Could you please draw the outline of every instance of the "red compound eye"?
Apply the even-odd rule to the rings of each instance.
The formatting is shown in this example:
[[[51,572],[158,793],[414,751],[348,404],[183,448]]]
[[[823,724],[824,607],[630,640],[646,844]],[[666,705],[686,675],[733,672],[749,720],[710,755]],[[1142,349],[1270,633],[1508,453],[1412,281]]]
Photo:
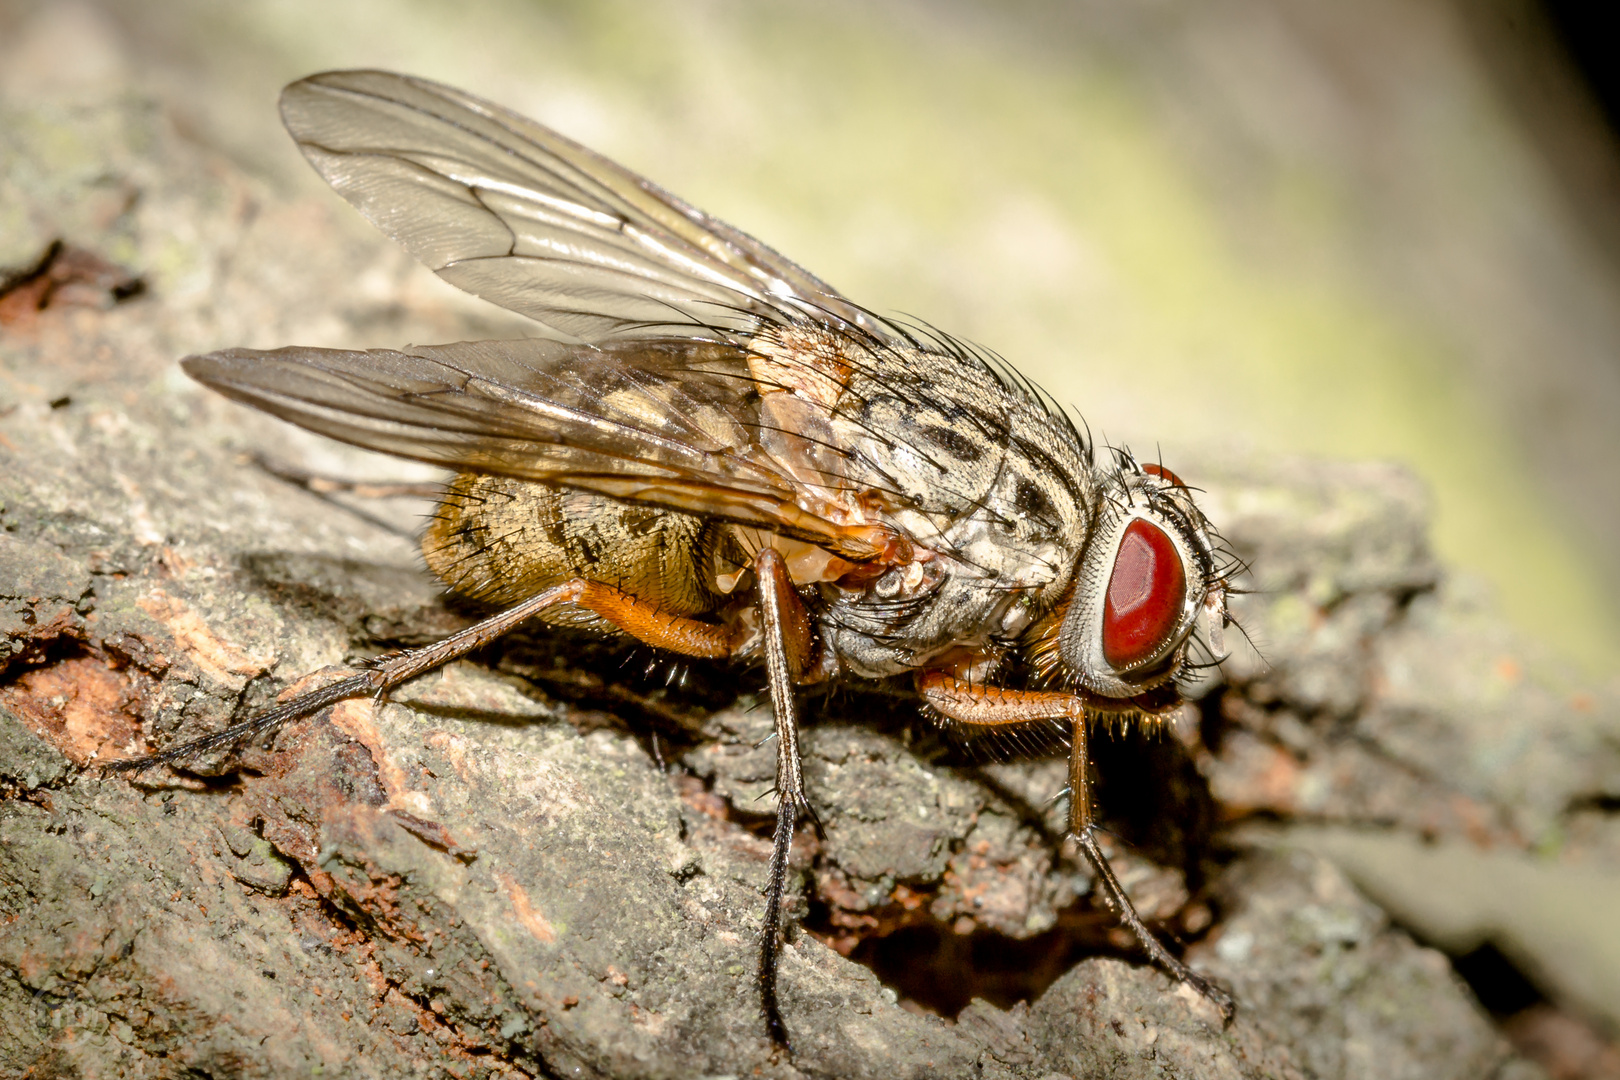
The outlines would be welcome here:
[[[1117,552],[1106,593],[1102,634],[1103,656],[1116,671],[1150,659],[1159,651],[1179,623],[1187,599],[1186,577],[1182,562],[1168,534],[1144,519],[1136,519],[1127,527]]]
[[[1150,463],[1142,465],[1142,471],[1149,475],[1157,477],[1178,487],[1185,487],[1184,482],[1174,472],[1160,465]]]

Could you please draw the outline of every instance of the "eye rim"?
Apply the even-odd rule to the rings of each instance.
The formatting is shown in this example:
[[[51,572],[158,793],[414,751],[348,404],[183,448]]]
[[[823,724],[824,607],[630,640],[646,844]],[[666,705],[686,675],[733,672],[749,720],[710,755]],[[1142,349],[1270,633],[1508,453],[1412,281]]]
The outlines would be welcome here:
[[[1127,520],[1114,547],[1103,597],[1102,621],[1099,628],[1102,656],[1114,672],[1129,673],[1157,662],[1171,649],[1184,625],[1192,594],[1187,564],[1169,531],[1144,516],[1134,516]],[[1121,603],[1121,572],[1137,569],[1141,559],[1139,551],[1147,558],[1146,581],[1124,582],[1122,588],[1138,591],[1128,608]],[[1133,565],[1121,565],[1124,559],[1133,559]],[[1116,631],[1124,640],[1115,640]]]
[[[1117,507],[1097,522],[1091,543],[1087,545],[1057,627],[1055,652],[1066,680],[1100,697],[1122,701],[1136,698],[1174,680],[1183,669],[1180,661],[1207,591],[1212,585],[1211,567],[1195,522],[1188,519],[1187,511],[1172,501],[1150,499],[1128,509]],[[1167,537],[1184,573],[1184,603],[1168,633],[1149,651],[1124,668],[1114,666],[1103,653],[1103,635],[1106,592],[1125,533],[1136,520],[1145,520]]]

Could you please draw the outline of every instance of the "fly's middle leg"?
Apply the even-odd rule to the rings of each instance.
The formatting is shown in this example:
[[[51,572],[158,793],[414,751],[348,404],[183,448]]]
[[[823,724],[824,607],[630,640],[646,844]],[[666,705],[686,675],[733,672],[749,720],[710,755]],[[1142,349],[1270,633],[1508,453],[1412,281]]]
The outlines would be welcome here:
[[[780,553],[766,546],[756,555],[754,564],[763,649],[777,737],[776,790],[778,805],[762,932],[759,975],[762,1006],[771,1040],[786,1049],[789,1045],[788,1033],[780,1012],[777,983],[781,944],[782,908],[793,835],[800,810],[810,811],[804,793],[794,688],[807,666],[811,645],[809,616],[794,589],[784,560]]]

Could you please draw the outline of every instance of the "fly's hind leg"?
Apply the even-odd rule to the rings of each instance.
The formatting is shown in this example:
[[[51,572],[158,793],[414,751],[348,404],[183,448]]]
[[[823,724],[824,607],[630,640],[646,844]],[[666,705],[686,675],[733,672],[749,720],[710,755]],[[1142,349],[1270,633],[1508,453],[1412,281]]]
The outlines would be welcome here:
[[[287,723],[311,715],[346,699],[381,696],[407,681],[487,645],[545,610],[569,604],[589,610],[645,643],[687,655],[711,658],[731,655],[737,634],[730,628],[670,614],[619,589],[598,582],[576,579],[552,586],[494,616],[435,643],[382,658],[367,670],[301,695],[270,710],[211,735],[144,757],[108,763],[107,768],[126,773],[158,765],[184,761],[215,750],[234,750],[270,734]]]
[[[275,461],[262,454],[254,454],[252,460],[260,470],[282,481],[304,490],[325,502],[376,527],[404,538],[411,538],[415,531],[411,526],[393,519],[386,513],[374,513],[360,504],[360,500],[378,501],[398,498],[437,499],[443,494],[443,484],[437,483],[358,481],[314,473]]]
[[[424,498],[438,498],[442,496],[445,485],[434,482],[383,482],[354,480],[317,473],[279,462],[263,454],[255,453],[252,457],[253,464],[264,472],[276,478],[320,496],[347,494],[369,499],[379,499],[403,497]]]
[[[132,771],[185,760],[215,749],[236,748],[345,699],[382,695],[406,681],[474,651],[551,608],[568,605],[587,610],[643,642],[692,657],[719,658],[732,655],[742,643],[739,629],[672,614],[627,592],[598,582],[576,579],[546,589],[495,616],[436,643],[386,657],[368,670],[302,695],[260,715],[210,736],[146,757],[108,764],[114,771]],[[801,809],[807,811],[799,750],[794,687],[804,673],[812,649],[809,617],[795,590],[781,554],[766,547],[754,559],[763,650],[778,740],[776,787],[779,802],[768,884],[759,973],[762,1006],[772,1040],[786,1049],[789,1039],[779,1009],[776,985],[781,945],[782,907],[794,828]]]
[[[1228,1024],[1236,1013],[1233,997],[1171,954],[1140,918],[1097,842],[1089,790],[1088,731],[1083,699],[1067,693],[1018,691],[966,683],[945,672],[933,671],[918,675],[918,688],[925,700],[943,715],[964,725],[991,728],[1062,717],[1071,721],[1069,834],[1094,870],[1105,897],[1153,961],[1175,979],[1192,987],[1218,1009]]]

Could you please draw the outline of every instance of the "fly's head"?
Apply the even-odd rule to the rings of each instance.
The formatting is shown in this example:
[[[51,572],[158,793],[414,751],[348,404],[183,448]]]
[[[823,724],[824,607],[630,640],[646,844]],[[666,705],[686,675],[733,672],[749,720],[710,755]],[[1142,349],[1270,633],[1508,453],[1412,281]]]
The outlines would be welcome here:
[[[1036,666],[1050,679],[1078,686],[1103,709],[1116,702],[1121,712],[1158,712],[1180,702],[1175,680],[1196,665],[1188,653],[1199,637],[1195,632],[1201,620],[1210,663],[1224,659],[1223,630],[1230,620],[1227,613],[1228,577],[1237,562],[1219,545],[1219,539],[1179,477],[1159,464],[1140,464],[1126,451],[1117,451],[1117,468],[1104,479],[1102,495],[1068,600],[1043,627],[1035,647]]]

